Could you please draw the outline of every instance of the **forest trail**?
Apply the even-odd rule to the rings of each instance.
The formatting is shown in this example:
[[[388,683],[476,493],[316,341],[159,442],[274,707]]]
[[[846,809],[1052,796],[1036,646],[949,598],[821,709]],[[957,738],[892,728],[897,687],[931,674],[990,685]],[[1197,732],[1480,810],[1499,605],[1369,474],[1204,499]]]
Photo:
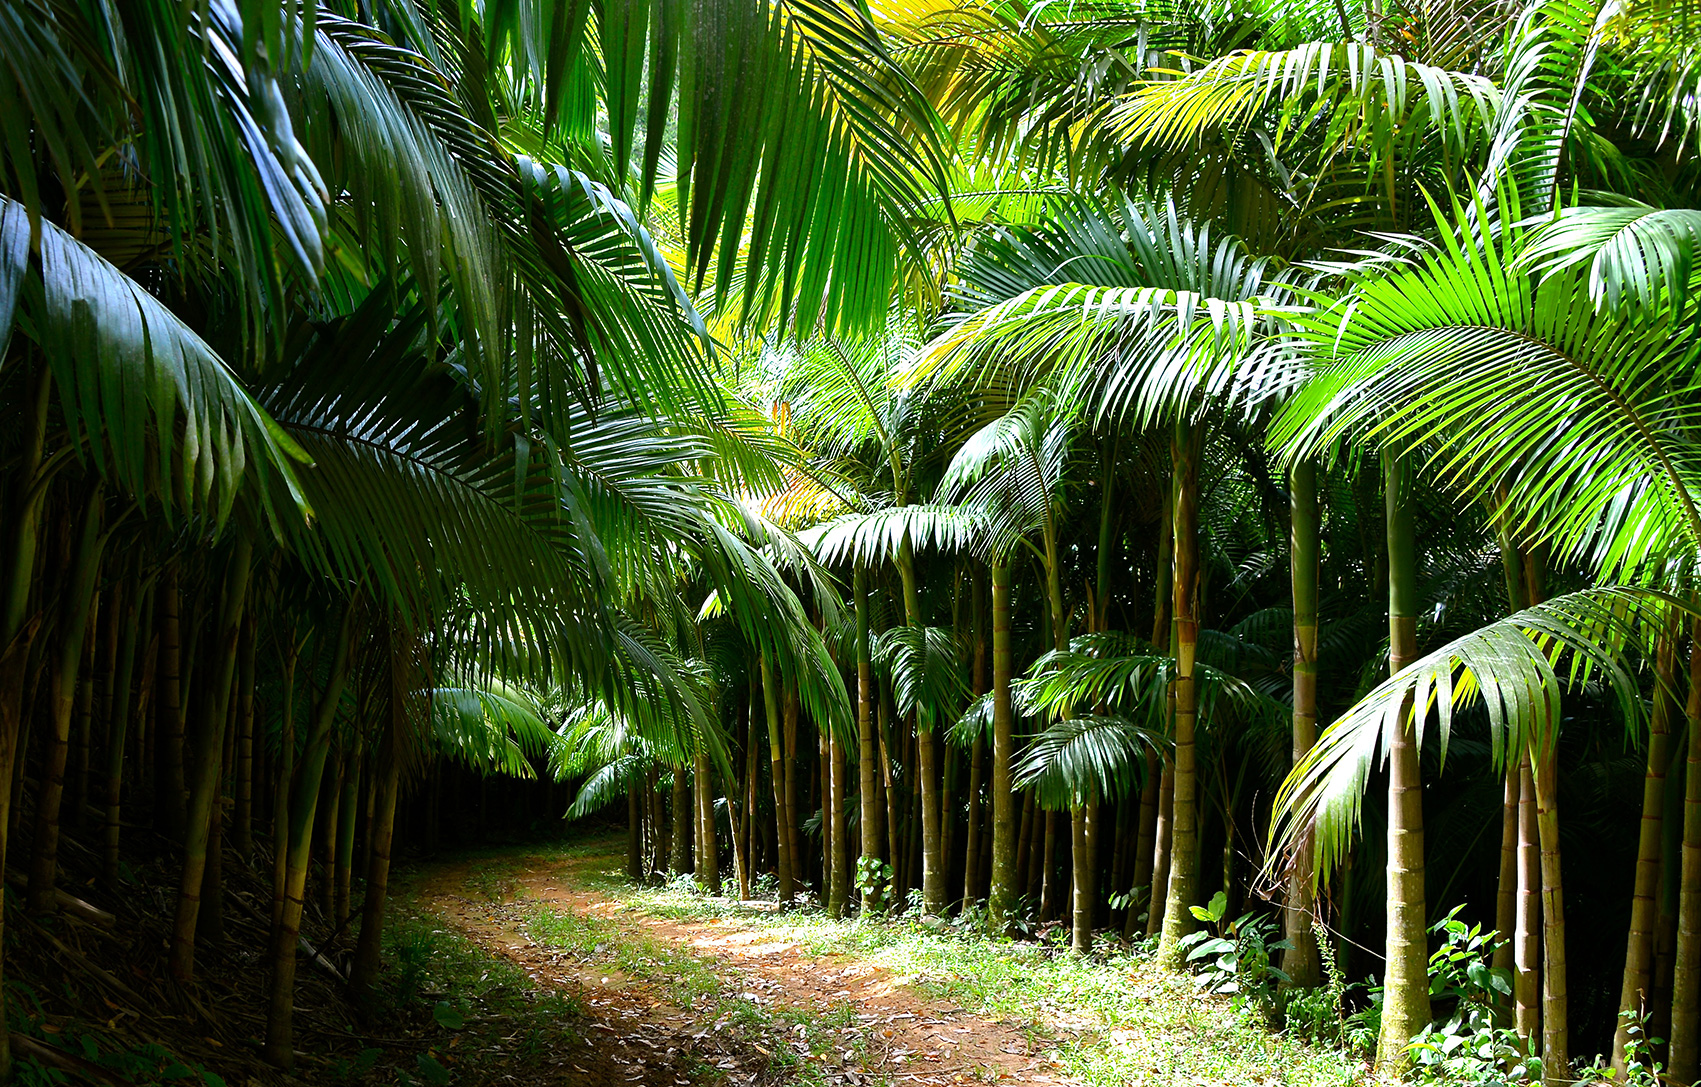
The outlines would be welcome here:
[[[601,888],[620,859],[610,853],[546,854],[520,851],[500,856],[437,864],[422,871],[415,885],[418,903],[487,951],[519,965],[540,988],[557,990],[580,1005],[585,1050],[555,1063],[566,1084],[800,1083],[834,1085],[1068,1084],[1042,1039],[1016,1025],[976,1016],[914,990],[909,979],[852,954],[818,954],[741,920],[683,921],[642,913]],[[629,970],[634,948],[648,945],[674,960],[641,955],[640,977]],[[683,974],[697,975],[694,994],[682,997],[680,981]],[[540,925],[571,936],[539,940]]]

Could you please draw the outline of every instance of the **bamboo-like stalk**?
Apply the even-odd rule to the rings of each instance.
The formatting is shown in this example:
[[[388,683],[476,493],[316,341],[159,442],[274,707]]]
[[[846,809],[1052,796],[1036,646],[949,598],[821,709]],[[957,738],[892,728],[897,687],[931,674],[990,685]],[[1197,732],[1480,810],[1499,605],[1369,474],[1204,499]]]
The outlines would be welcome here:
[[[1194,889],[1198,842],[1195,752],[1196,703],[1195,668],[1199,622],[1197,607],[1199,464],[1204,435],[1203,426],[1184,420],[1177,423],[1172,448],[1174,483],[1173,606],[1175,673],[1170,687],[1174,697],[1173,718],[1174,753],[1168,891],[1159,945],[1159,960],[1169,966],[1180,967],[1185,953],[1181,941],[1195,926],[1190,909],[1197,897]]]
[[[780,903],[790,903],[795,893],[795,867],[791,833],[786,823],[788,813],[783,802],[785,791],[785,751],[781,733],[780,698],[773,672],[764,655],[759,664],[767,728],[772,788],[775,801],[778,894]]]
[[[700,744],[695,754],[695,792],[698,810],[697,872],[698,882],[713,895],[720,895],[722,888],[718,852],[718,839],[714,822],[712,769],[707,751]]]
[[[243,626],[237,680],[236,722],[238,730],[237,738],[233,844],[239,855],[246,859],[251,858],[253,845],[254,721],[254,694],[257,648],[257,621],[251,616]]]
[[[337,825],[338,842],[336,848],[334,884],[335,921],[339,928],[347,924],[350,917],[352,874],[354,865],[354,848],[357,823],[356,815],[360,792],[363,751],[363,739],[357,732],[353,750],[348,758],[344,772]]]
[[[279,684],[279,754],[275,771],[272,820],[273,882],[272,924],[274,928],[282,922],[287,895],[288,858],[290,849],[290,801],[295,773],[295,733],[294,710],[295,674],[302,647],[291,624],[285,632],[281,649]]]
[[[1675,623],[1661,635],[1656,652],[1655,685],[1648,740],[1630,918],[1611,1061],[1621,1079],[1630,1067],[1626,1049],[1636,1040],[1631,1033],[1631,1017],[1645,1015],[1652,996],[1655,934],[1660,912],[1657,894],[1660,886],[1664,857],[1663,821],[1665,802],[1665,779],[1671,756],[1668,750],[1671,717],[1675,709],[1676,628]]]
[[[965,859],[962,900],[965,908],[977,901],[984,874],[980,867],[983,831],[983,805],[981,799],[985,784],[986,766],[986,743],[983,733],[977,732],[970,750],[965,837]],[[973,695],[978,698],[990,691],[988,622],[980,580],[976,578],[971,580],[971,613],[973,654],[971,675]]]
[[[142,590],[138,604],[125,614],[117,652],[118,666],[115,675],[111,717],[106,754],[104,832],[102,863],[102,882],[109,889],[117,887],[121,833],[122,785],[127,733],[133,706],[133,683],[141,631],[151,629],[154,593],[151,583]]]
[[[205,681],[196,738],[194,772],[184,842],[184,856],[169,961],[170,971],[179,982],[186,983],[193,979],[196,932],[213,810],[220,792],[224,744],[237,659],[239,638],[251,573],[251,546],[246,536],[236,534],[224,583],[214,674]]]
[[[311,725],[302,753],[289,810],[288,847],[284,901],[278,924],[274,926],[272,949],[273,966],[265,1054],[267,1061],[285,1070],[293,1066],[293,1001],[296,958],[314,820],[329,750],[331,730],[349,673],[356,609],[351,602],[343,612],[331,651],[327,683],[315,705]]]
[[[155,816],[161,830],[172,841],[182,842],[187,820],[187,790],[183,748],[184,740],[183,694],[184,690],[184,648],[182,638],[181,606],[182,600],[179,573],[175,564],[168,564],[164,572],[160,593],[161,644],[160,657],[160,715],[158,771],[156,775]]]
[[[1543,1082],[1548,1087],[1571,1083],[1569,1049],[1567,972],[1559,826],[1556,738],[1550,737],[1545,749],[1532,762],[1541,858],[1541,885],[1543,945],[1542,995],[1542,1054]]]
[[[1513,933],[1514,955],[1514,1029],[1523,1040],[1527,1050],[1533,1052],[1541,1037],[1541,932],[1541,884],[1539,835],[1534,784],[1529,755],[1525,753],[1515,769],[1519,782],[1517,872],[1517,908]]]
[[[787,685],[781,692],[784,790],[783,796],[784,824],[788,838],[795,883],[801,887],[806,881],[800,830],[797,815],[797,783],[799,760],[798,739],[799,707],[796,689]],[[781,798],[775,797],[778,805]]]
[[[370,1003],[372,988],[378,974],[387,894],[387,884],[393,848],[397,802],[400,789],[400,769],[395,748],[395,727],[393,722],[384,732],[373,773],[378,784],[375,797],[360,931],[350,974],[349,989],[357,1004],[364,1007]]]
[[[1010,566],[1004,561],[995,559],[990,568],[992,641],[991,660],[992,726],[992,749],[990,788],[992,830],[988,925],[991,932],[1003,933],[1012,922],[1019,893],[1017,882],[1017,832],[1013,783],[1014,714],[1011,689],[1013,666],[1011,630]]]
[[[824,728],[828,736],[830,771],[830,790],[827,798],[828,814],[827,822],[831,838],[831,872],[829,881],[828,913],[835,918],[843,918],[848,904],[851,880],[846,820],[844,811],[847,764],[845,748],[839,737],[829,728]]]
[[[689,795],[690,791],[684,765],[680,763],[672,766],[672,783],[670,792],[671,814],[673,826],[669,864],[670,872],[674,875],[685,874],[690,868],[690,854],[692,839],[689,829]]]
[[[57,875],[57,857],[70,725],[78,683],[78,674],[94,602],[104,540],[100,529],[104,503],[104,489],[97,481],[84,502],[76,552],[61,613],[57,661],[50,666],[51,725],[50,746],[45,756],[37,802],[34,849],[27,887],[27,909],[42,914],[52,908]]]
[[[1694,626],[1689,657],[1689,685],[1685,707],[1687,733],[1676,946],[1672,993],[1672,1020],[1667,1074],[1672,1083],[1693,1083],[1701,1074],[1701,624]]]
[[[1384,1070],[1401,1070],[1409,1065],[1408,1043],[1430,1020],[1426,901],[1424,883],[1424,831],[1419,751],[1413,730],[1407,726],[1411,711],[1410,695],[1395,720],[1389,746],[1386,963],[1383,1009],[1376,1064]],[[1418,609],[1415,530],[1408,472],[1402,458],[1387,452],[1383,458],[1389,581],[1390,674],[1399,674],[1416,656],[1416,614]]]
[[[860,802],[860,854],[872,862],[882,857],[883,813],[878,781],[879,767],[879,747],[875,732],[876,696],[871,654],[870,621],[868,598],[868,571],[860,561],[853,570],[853,597],[856,645],[858,710]],[[864,898],[864,909],[879,905]]]
[[[1296,463],[1290,471],[1290,580],[1293,604],[1292,757],[1296,766],[1317,740],[1318,579],[1321,550],[1320,521],[1315,463],[1308,460]],[[1314,843],[1308,833],[1297,840],[1283,913],[1285,937],[1292,946],[1283,956],[1283,968],[1295,986],[1312,988],[1321,982],[1320,961],[1313,925]]]

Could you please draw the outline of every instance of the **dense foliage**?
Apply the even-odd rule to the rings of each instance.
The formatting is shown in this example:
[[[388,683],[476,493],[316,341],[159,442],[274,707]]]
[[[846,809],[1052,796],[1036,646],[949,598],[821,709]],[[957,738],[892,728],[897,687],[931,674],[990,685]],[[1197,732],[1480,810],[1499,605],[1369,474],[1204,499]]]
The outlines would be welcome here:
[[[288,1067],[299,925],[310,878],[359,930],[348,987],[359,1001],[375,983],[397,818],[425,841],[489,774],[575,782],[572,816],[624,801],[633,877],[690,871],[717,892],[729,859],[742,896],[817,889],[825,909],[959,914],[1016,935],[1066,916],[1073,948],[1150,937],[1166,963],[1209,960],[1210,984],[1297,1028],[1349,980],[1375,974],[1355,1021],[1387,1069],[1460,1062],[1558,1083],[1597,1050],[1626,1076],[1657,1060],[1682,1084],[1701,1076],[1701,648],[1692,575],[1701,540],[1696,317],[1696,75],[1685,12],[1652,2],[1402,5],[1373,0],[938,2],[874,7],[834,0],[615,3],[9,0],[0,14],[0,845],[27,880],[24,909],[57,910],[60,828],[98,809],[109,895],[138,810],[181,866],[170,967],[183,987],[220,912],[223,857],[273,871],[267,1057]]]

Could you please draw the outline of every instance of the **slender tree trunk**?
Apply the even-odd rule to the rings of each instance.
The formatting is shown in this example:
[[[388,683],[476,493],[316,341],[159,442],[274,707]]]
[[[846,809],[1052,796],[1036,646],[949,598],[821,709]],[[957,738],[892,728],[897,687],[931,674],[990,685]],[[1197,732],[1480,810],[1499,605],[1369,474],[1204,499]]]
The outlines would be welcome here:
[[[1174,754],[1169,881],[1158,959],[1172,968],[1181,966],[1185,952],[1180,942],[1194,927],[1189,907],[1197,903],[1194,882],[1198,846],[1195,753],[1196,698],[1194,673],[1199,623],[1197,608],[1198,552],[1197,545],[1199,459],[1203,442],[1203,427],[1184,421],[1178,423],[1172,447],[1175,495],[1174,502],[1173,600],[1176,670],[1171,686],[1174,696]]]
[[[1653,977],[1655,934],[1660,912],[1658,898],[1664,854],[1663,817],[1665,805],[1665,779],[1671,756],[1668,750],[1671,716],[1675,709],[1674,693],[1677,630],[1674,623],[1662,636],[1656,652],[1656,682],[1650,723],[1630,921],[1620,993],[1618,1022],[1610,1061],[1622,1080],[1630,1066],[1625,1047],[1638,1040],[1631,1033],[1630,1017],[1647,1016],[1654,986]]]
[[[698,824],[697,875],[699,883],[711,894],[719,895],[722,890],[718,859],[718,839],[714,822],[712,769],[707,751],[700,748],[695,755],[695,790],[698,802]]]
[[[830,770],[830,789],[828,797],[828,817],[826,821],[831,834],[831,872],[828,911],[833,918],[844,917],[849,897],[850,870],[846,823],[844,810],[847,763],[843,744],[830,729],[825,729],[828,735]]]
[[[984,737],[977,735],[971,748],[969,781],[967,791],[967,820],[965,838],[965,864],[962,899],[966,909],[978,900],[982,874],[978,863],[982,850],[982,813],[981,794],[984,789],[986,745]]]
[[[1686,700],[1687,736],[1679,896],[1668,1073],[1672,1083],[1689,1084],[1701,1076],[1701,964],[1701,624],[1696,624],[1689,657],[1689,687]]]
[[[674,876],[686,873],[690,868],[690,855],[692,836],[689,832],[689,800],[690,790],[686,776],[686,770],[683,764],[677,764],[672,768],[671,809],[673,828],[669,869]]]
[[[1073,885],[1072,894],[1072,950],[1077,954],[1085,955],[1091,951],[1093,940],[1093,919],[1095,903],[1095,876],[1097,821],[1097,804],[1081,804],[1071,811]]]
[[[627,827],[626,872],[627,879],[637,882],[641,881],[642,871],[643,834],[640,810],[640,785],[636,779],[629,783],[626,793],[628,822]]]
[[[1320,523],[1315,462],[1303,461],[1294,465],[1290,475],[1290,531],[1291,579],[1294,618],[1292,748],[1294,764],[1299,764],[1316,741],[1317,731],[1318,580],[1320,556]],[[1308,832],[1297,840],[1284,912],[1285,937],[1293,947],[1283,956],[1283,966],[1293,985],[1309,988],[1321,983],[1320,962],[1312,920],[1314,905],[1314,843]]]
[[[373,773],[378,783],[373,810],[365,889],[359,936],[350,973],[349,988],[357,1007],[370,1007],[372,988],[378,975],[387,896],[387,884],[394,841],[395,819],[400,781],[399,766],[395,750],[395,722],[390,722],[384,732]]]
[[[776,817],[776,842],[778,857],[778,893],[780,903],[791,903],[795,893],[795,856],[792,849],[793,838],[787,823],[788,814],[784,800],[786,790],[785,752],[780,714],[780,698],[773,672],[764,656],[759,664],[767,722],[770,758],[770,767]]]
[[[183,670],[182,628],[180,615],[181,595],[177,567],[171,563],[164,571],[160,598],[161,624],[160,734],[158,738],[161,758],[156,777],[156,818],[163,833],[172,841],[181,843],[187,819],[187,791],[184,761]]]
[[[1148,750],[1146,754],[1144,781],[1139,800],[1139,829],[1135,844],[1133,873],[1129,884],[1131,893],[1145,888],[1148,919],[1157,912],[1158,899],[1156,895],[1157,882],[1154,870],[1162,770],[1161,758],[1156,751]],[[1131,898],[1124,924],[1124,940],[1131,943],[1138,932],[1144,932],[1139,926],[1140,912],[1137,902]]]
[[[104,500],[104,488],[97,482],[85,502],[76,554],[64,600],[57,661],[51,666],[51,707],[53,731],[44,764],[37,804],[34,851],[28,882],[27,905],[32,912],[45,913],[52,908],[57,876],[57,857],[70,725],[78,683],[78,673],[94,601],[104,539],[100,531]]]
[[[1540,852],[1536,800],[1530,761],[1527,752],[1516,767],[1520,788],[1518,809],[1517,886],[1518,904],[1514,927],[1514,1028],[1525,1043],[1527,1051],[1534,1052],[1541,1036],[1541,954],[1540,950],[1541,900]]]
[[[295,673],[301,648],[292,624],[286,631],[280,664],[279,751],[274,781],[272,830],[273,868],[273,899],[272,922],[274,929],[282,924],[288,892],[287,876],[291,826],[290,801],[295,770],[295,738],[294,705]]]
[[[1543,1082],[1550,1087],[1570,1083],[1567,979],[1557,785],[1556,737],[1550,737],[1546,750],[1532,763],[1541,857],[1543,952],[1542,998]]]
[[[861,855],[870,866],[881,858],[883,817],[878,779],[880,757],[879,746],[875,731],[876,695],[871,655],[870,622],[868,599],[868,571],[858,562],[853,572],[858,698],[860,813]],[[883,904],[865,897],[863,904],[865,910],[878,907]]]
[[[1165,760],[1160,778],[1153,854],[1152,895],[1146,935],[1150,937],[1161,934],[1168,902],[1166,897],[1159,894],[1159,888],[1167,888],[1170,876],[1174,796],[1175,781],[1173,763]]]
[[[1515,969],[1515,940],[1511,937],[1517,924],[1519,863],[1517,854],[1520,786],[1518,760],[1508,753],[1505,772],[1502,814],[1502,846],[1497,898],[1496,927],[1502,939],[1493,956],[1492,965],[1494,969],[1511,971]],[[1516,613],[1528,606],[1521,558],[1502,517],[1497,528],[1509,613]],[[1505,493],[1503,489],[1499,495],[1501,505],[1505,504]]]
[[[1376,1063],[1385,1070],[1402,1070],[1409,1064],[1408,1043],[1430,1020],[1423,822],[1420,754],[1413,730],[1406,724],[1412,709],[1410,699],[1402,706],[1388,742],[1389,762],[1387,908],[1385,993]],[[1384,477],[1389,575],[1390,674],[1399,674],[1416,656],[1415,617],[1418,610],[1415,532],[1408,474],[1400,457],[1384,454]]]
[[[1041,909],[1040,914],[1042,921],[1055,920],[1058,912],[1057,871],[1057,811],[1045,811],[1044,816],[1044,827],[1040,895]]]
[[[877,722],[880,769],[887,844],[887,854],[892,873],[888,886],[888,898],[895,896],[900,891],[902,858],[900,846],[901,829],[892,774],[892,762],[890,754],[893,713],[889,685],[881,683]],[[895,904],[902,904],[901,896]]]
[[[195,939],[213,810],[221,791],[223,748],[238,652],[238,644],[251,572],[251,547],[245,535],[236,535],[225,578],[216,653],[216,672],[204,680],[200,720],[197,725],[193,786],[184,841],[184,859],[169,964],[173,976],[182,984],[193,980]]]
[[[22,623],[0,646],[0,871],[4,871],[11,823],[12,790],[10,785],[22,718],[23,692],[28,671],[31,645],[37,629],[35,623]],[[4,1007],[4,909],[0,909],[0,1082],[8,1082],[11,1072],[11,1054]]]
[[[990,788],[992,824],[992,851],[988,925],[991,932],[1004,933],[1012,922],[1019,891],[1017,885],[1016,860],[1017,850],[1012,768],[1014,737],[1014,716],[1011,687],[1013,669],[1011,627],[1010,566],[1000,559],[991,565],[992,655],[992,762]]]
[[[948,900],[946,861],[942,851],[937,742],[931,723],[918,711],[914,722],[917,742],[917,775],[920,784],[921,824],[922,913],[926,916],[938,916],[945,912]],[[919,638],[923,625],[920,609],[912,540],[906,531],[900,542],[896,561],[901,581],[905,623]]]
[[[98,587],[92,598],[88,618],[88,631],[84,641],[82,662],[77,674],[75,707],[72,733],[74,754],[69,777],[70,793],[68,818],[63,821],[74,828],[83,826],[89,799],[93,723],[94,677],[99,664],[97,649],[101,640],[101,592]]]
[[[133,678],[141,631],[152,629],[153,597],[152,587],[143,591],[139,604],[124,616],[118,651],[118,668],[115,676],[105,772],[105,828],[101,882],[109,889],[115,889],[118,882],[121,821],[122,781],[127,730],[133,707]]]
[[[271,1064],[286,1069],[293,1067],[293,1001],[296,958],[315,815],[330,745],[330,735],[348,675],[355,624],[355,604],[346,604],[332,648],[327,683],[314,708],[312,723],[303,752],[290,806],[285,894],[279,922],[274,928],[272,949],[273,963],[265,1055]]]
[[[243,627],[240,662],[237,677],[237,735],[234,831],[234,847],[245,860],[251,859],[253,844],[254,718],[254,692],[257,645],[256,621],[251,617]]]
[[[350,920],[355,837],[357,825],[357,811],[361,790],[361,768],[363,756],[362,738],[357,734],[344,772],[339,816],[337,821],[338,835],[335,870],[335,922],[340,929]]]

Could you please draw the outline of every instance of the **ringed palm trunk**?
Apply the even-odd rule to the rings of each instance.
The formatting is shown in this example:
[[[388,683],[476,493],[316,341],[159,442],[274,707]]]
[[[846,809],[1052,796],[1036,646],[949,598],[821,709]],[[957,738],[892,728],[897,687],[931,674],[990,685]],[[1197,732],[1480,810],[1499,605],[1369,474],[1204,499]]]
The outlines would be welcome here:
[[[918,709],[915,716],[917,748],[917,775],[920,784],[921,826],[922,910],[925,917],[945,914],[948,898],[946,864],[942,843],[941,801],[939,793],[938,744],[931,725]],[[922,626],[912,540],[906,530],[900,542],[897,562],[902,588],[905,623],[911,630],[919,632]]]
[[[103,486],[95,484],[84,506],[77,550],[62,613],[58,656],[50,677],[52,733],[44,764],[37,804],[34,849],[27,890],[27,908],[36,913],[47,912],[52,906],[57,875],[57,855],[71,721],[78,687],[78,672],[89,624],[104,541],[100,528],[104,497]]]
[[[234,844],[239,854],[245,859],[251,858],[253,839],[254,722],[254,695],[257,643],[256,622],[251,616],[243,627],[240,663],[237,678],[237,723],[238,727],[236,776]]]
[[[1493,954],[1492,968],[1511,971],[1515,969],[1515,941],[1512,936],[1517,925],[1519,860],[1518,855],[1520,784],[1519,761],[1508,755],[1505,771],[1502,814],[1502,854],[1497,893],[1496,930],[1500,933],[1501,943]],[[1522,559],[1505,525],[1501,522],[1497,531],[1509,611],[1515,613],[1527,607]],[[1503,489],[1499,498],[1504,505],[1505,493]]]
[[[1409,700],[1402,706],[1388,742],[1389,764],[1386,960],[1382,1017],[1376,1064],[1386,1070],[1402,1071],[1409,1063],[1408,1043],[1430,1020],[1422,797],[1418,746],[1414,731],[1406,726],[1412,708]],[[1390,674],[1401,673],[1416,656],[1415,620],[1417,609],[1415,535],[1409,476],[1402,459],[1392,454],[1383,455],[1389,583]]]
[[[1540,853],[1536,798],[1530,759],[1526,752],[1515,770],[1519,783],[1517,866],[1517,910],[1514,925],[1514,1028],[1529,1052],[1534,1052],[1541,1037],[1541,940]]]
[[[689,829],[690,788],[687,782],[685,768],[682,763],[673,766],[670,795],[673,830],[670,842],[669,870],[675,876],[683,874],[690,869],[690,853],[692,838]]]
[[[115,675],[105,772],[105,829],[102,864],[102,881],[109,888],[115,888],[118,880],[121,821],[122,779],[126,738],[133,705],[133,681],[141,631],[152,629],[153,593],[150,587],[143,592],[139,606],[130,610],[124,617],[118,652],[118,667]]]
[[[830,915],[835,918],[843,917],[848,903],[850,882],[847,831],[844,810],[844,791],[846,782],[847,762],[843,742],[828,728],[830,771],[830,790],[828,798],[828,825],[831,835],[831,872],[828,908]]]
[[[707,751],[700,744],[695,756],[695,789],[698,811],[698,829],[697,874],[700,885],[714,895],[720,895],[722,888],[718,859],[718,840],[714,824],[712,771]]]
[[[1542,1052],[1543,1082],[1551,1087],[1570,1083],[1568,1032],[1568,998],[1557,784],[1556,738],[1550,737],[1545,749],[1532,761],[1540,846],[1543,950],[1542,995]]]
[[[1658,896],[1664,859],[1663,815],[1665,804],[1665,779],[1670,756],[1668,749],[1671,717],[1673,713],[1677,629],[1674,622],[1661,639],[1656,654],[1656,686],[1650,722],[1631,913],[1619,1001],[1619,1014],[1611,1060],[1621,1079],[1630,1064],[1626,1049],[1633,1041],[1631,1018],[1646,1015],[1654,987],[1653,974],[1656,930],[1660,913]]]
[[[1688,739],[1686,753],[1678,915],[1672,999],[1672,1022],[1669,1055],[1669,1075],[1672,1082],[1690,1084],[1701,1074],[1701,940],[1701,625],[1697,628],[1689,653],[1689,684],[1686,707]]]
[[[355,623],[355,607],[352,602],[346,605],[335,637],[327,683],[314,708],[313,717],[295,783],[289,813],[288,844],[284,901],[278,924],[273,929],[273,965],[265,1054],[267,1061],[283,1069],[293,1068],[293,1001],[296,958],[315,815],[329,749],[331,731],[348,676]]]
[[[1315,462],[1305,461],[1295,465],[1290,476],[1291,581],[1293,602],[1293,691],[1292,744],[1293,762],[1297,765],[1317,740],[1317,715],[1318,579],[1320,556],[1320,531]],[[1297,844],[1284,912],[1285,937],[1293,947],[1284,954],[1283,966],[1293,985],[1309,988],[1320,984],[1320,960],[1312,922],[1314,857],[1312,838],[1305,834]]]
[[[1177,423],[1172,449],[1174,472],[1173,616],[1175,640],[1175,676],[1172,683],[1174,754],[1168,887],[1158,959],[1168,966],[1179,967],[1185,958],[1181,940],[1194,929],[1190,906],[1195,905],[1194,875],[1197,857],[1197,801],[1195,755],[1196,694],[1194,673],[1199,623],[1197,611],[1199,457],[1202,449],[1203,427],[1185,420]]]
[[[387,893],[387,882],[393,848],[395,816],[399,791],[399,764],[396,754],[393,724],[385,733],[373,771],[378,783],[373,809],[365,891],[358,941],[350,974],[349,987],[357,1006],[368,1006],[379,966]]]
[[[357,733],[344,775],[337,827],[338,840],[336,847],[334,888],[335,906],[334,916],[337,927],[342,928],[350,920],[352,880],[358,804],[361,793],[361,778],[363,753],[363,738]]]
[[[1001,935],[1011,923],[1019,892],[1016,871],[1017,833],[1012,771],[1014,714],[1011,694],[1012,656],[1010,600],[1010,566],[1000,558],[991,565],[993,743],[991,777],[992,845],[988,916],[989,931]]]
[[[241,533],[235,539],[223,589],[216,670],[202,686],[204,692],[197,729],[193,785],[184,840],[184,858],[169,963],[174,978],[185,983],[193,979],[195,940],[214,807],[220,793],[224,744],[241,629],[251,571],[251,546]]]
[[[983,842],[982,795],[985,779],[986,744],[983,734],[977,733],[971,749],[967,790],[967,818],[964,854],[965,858],[962,901],[964,910],[978,900],[983,875],[980,864]],[[987,620],[981,582],[971,575],[971,621],[973,625],[972,694],[978,699],[989,691]]]
[[[181,842],[187,820],[185,771],[183,757],[183,720],[184,659],[181,615],[182,595],[178,572],[174,565],[168,565],[163,574],[161,593],[161,623],[159,731],[159,766],[156,775],[156,818],[162,831],[174,842]]]
[[[295,732],[294,711],[295,673],[301,647],[292,627],[285,638],[280,665],[280,705],[279,753],[275,771],[272,820],[273,876],[273,899],[272,922],[274,927],[281,925],[287,894],[288,859],[290,848],[290,800],[295,769]]]
[[[857,661],[860,799],[859,825],[861,842],[859,854],[871,864],[879,860],[882,852],[883,815],[878,780],[879,746],[875,732],[876,696],[871,656],[867,569],[859,563],[854,569],[853,578]],[[864,908],[878,905],[865,899]]]
[[[786,785],[785,755],[780,714],[780,699],[771,668],[764,656],[759,663],[768,733],[771,777],[776,817],[776,848],[778,855],[778,886],[779,902],[790,903],[795,893],[795,873],[791,834],[787,824],[787,811],[784,801]]]

